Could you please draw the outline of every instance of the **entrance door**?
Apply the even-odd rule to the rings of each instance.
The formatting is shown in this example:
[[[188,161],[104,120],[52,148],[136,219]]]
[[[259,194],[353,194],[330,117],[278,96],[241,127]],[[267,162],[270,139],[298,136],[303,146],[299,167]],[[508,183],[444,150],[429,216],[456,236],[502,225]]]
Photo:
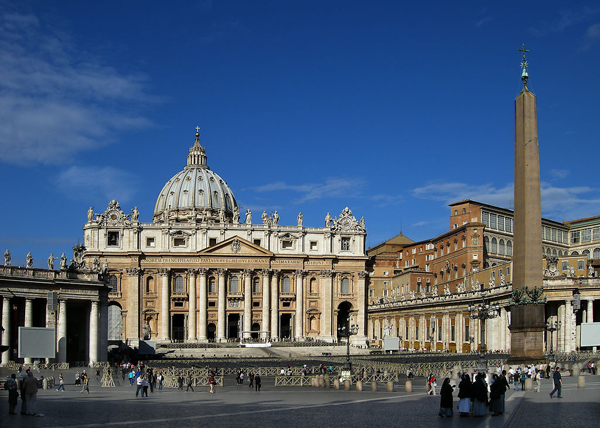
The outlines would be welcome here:
[[[292,328],[291,323],[292,315],[290,314],[281,314],[280,321],[281,325],[280,328],[281,338],[287,339],[291,338],[292,332]]]
[[[207,332],[208,340],[212,342],[213,341],[215,340],[216,334],[216,325],[213,323],[209,323],[211,324],[208,324]]]
[[[175,342],[183,342],[185,338],[185,326],[184,319],[185,319],[183,314],[176,314],[172,316],[172,340]]]
[[[238,314],[229,314],[228,317],[228,336],[226,336],[230,339],[238,339],[239,337],[240,328],[239,324],[240,320],[240,315]]]
[[[251,336],[253,339],[257,339],[259,338],[260,324],[256,323],[254,323],[251,328],[252,332]]]

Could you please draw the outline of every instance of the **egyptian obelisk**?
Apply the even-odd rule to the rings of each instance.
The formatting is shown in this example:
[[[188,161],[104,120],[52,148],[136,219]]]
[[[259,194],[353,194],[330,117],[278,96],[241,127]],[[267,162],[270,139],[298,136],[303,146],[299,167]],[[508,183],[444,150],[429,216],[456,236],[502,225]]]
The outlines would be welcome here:
[[[543,271],[540,178],[539,154],[536,97],[527,87],[528,73],[525,55],[527,51],[523,46],[520,50],[524,55],[521,63],[523,88],[515,101],[515,147],[514,216],[513,287],[513,296],[518,296],[521,290],[526,297],[511,308],[511,361],[533,361],[543,359],[543,335],[545,324],[545,305],[541,303],[537,304],[532,302],[525,290],[542,289],[542,275]]]

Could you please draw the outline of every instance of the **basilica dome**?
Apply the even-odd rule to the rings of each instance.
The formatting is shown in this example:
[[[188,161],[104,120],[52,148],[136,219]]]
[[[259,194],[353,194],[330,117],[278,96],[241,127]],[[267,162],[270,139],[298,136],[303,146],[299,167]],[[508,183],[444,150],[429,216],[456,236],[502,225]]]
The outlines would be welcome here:
[[[224,180],[207,166],[204,146],[200,145],[198,132],[196,132],[196,139],[194,145],[190,148],[187,158],[187,164],[183,170],[172,177],[165,185],[158,196],[153,215],[153,221],[157,223],[169,221],[184,222],[193,222],[212,221],[224,223],[231,221],[235,213],[240,214],[234,195]]]

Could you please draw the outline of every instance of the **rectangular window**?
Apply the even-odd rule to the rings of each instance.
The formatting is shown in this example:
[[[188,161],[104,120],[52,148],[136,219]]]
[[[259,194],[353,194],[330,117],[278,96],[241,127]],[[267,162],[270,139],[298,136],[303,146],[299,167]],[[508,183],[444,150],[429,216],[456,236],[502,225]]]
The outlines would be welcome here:
[[[419,340],[419,329],[418,324],[415,328],[415,339],[418,340]]]
[[[421,283],[418,283],[417,286],[417,291],[419,294],[422,290]]]
[[[209,307],[216,307],[216,302],[214,301],[209,301],[208,304]]]
[[[451,327],[451,339],[449,339],[453,342],[455,342],[456,338],[455,340],[455,327],[453,324]]]
[[[119,232],[113,231],[109,231],[107,237],[108,243],[107,241],[108,246],[119,246]]]
[[[215,238],[209,238],[209,247],[211,247],[215,245],[216,245],[217,241],[217,239]]]
[[[503,216],[498,216],[498,230],[503,231],[504,231],[505,227],[505,217]]]
[[[282,244],[282,249],[291,249],[293,248],[293,244],[291,240],[283,240],[281,244]]]
[[[369,289],[369,297],[374,297],[374,289]]]
[[[490,226],[488,226],[492,229],[496,229],[497,227],[497,215],[495,214],[490,214]]]
[[[261,246],[261,240],[259,239],[254,239],[253,241],[254,245],[259,246]]]
[[[186,242],[185,238],[174,238],[173,243],[175,248],[176,247],[184,247],[186,246]]]
[[[581,242],[587,242],[591,241],[592,229],[590,228],[586,228],[588,229],[583,229],[581,232]]]
[[[287,301],[289,302],[283,302],[282,305],[284,307],[290,307],[291,302]]]
[[[551,230],[551,239],[553,242],[557,242],[557,229],[553,228]]]
[[[155,239],[154,237],[150,237],[146,239],[146,246],[152,248],[156,247],[155,246]]]
[[[571,234],[571,244],[575,244],[580,243],[580,231],[572,231]]]
[[[562,261],[561,265],[561,270],[564,271],[568,270],[569,265],[568,261]]]
[[[506,218],[505,221],[505,231],[511,233],[512,233],[513,225],[513,219],[511,218]]]
[[[405,340],[408,340],[409,334],[409,329],[407,325],[405,328]]]
[[[585,268],[585,262],[582,260],[578,260],[577,263],[577,269],[580,270],[584,270]]]
[[[465,341],[469,341],[470,340],[469,333],[469,325],[465,325],[465,334],[464,338]]]
[[[254,301],[253,303],[253,307],[260,307],[260,301]]]
[[[594,227],[593,230],[593,240],[599,240],[600,238],[600,227]]]
[[[412,250],[412,254],[416,254],[417,250],[418,249],[414,248]]]
[[[318,247],[317,241],[310,241],[310,250],[315,251],[319,248]]]
[[[350,238],[348,237],[342,237],[341,242],[341,250],[344,251],[349,251],[350,249]]]
[[[484,211],[482,213],[482,221],[485,225],[489,227],[489,213]]]

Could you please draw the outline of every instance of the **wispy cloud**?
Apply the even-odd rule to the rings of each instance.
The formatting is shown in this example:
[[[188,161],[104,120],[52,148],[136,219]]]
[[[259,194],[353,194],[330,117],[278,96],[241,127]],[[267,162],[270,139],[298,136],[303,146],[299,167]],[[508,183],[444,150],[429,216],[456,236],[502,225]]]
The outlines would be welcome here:
[[[585,36],[585,43],[581,50],[585,51],[592,47],[596,43],[600,40],[600,23],[589,26],[587,30]]]
[[[357,197],[361,195],[361,189],[364,187],[365,181],[360,179],[330,178],[323,183],[308,183],[297,185],[290,185],[283,182],[276,182],[257,187],[250,188],[252,190],[260,193],[264,192],[289,191],[297,193],[301,195],[299,200],[294,203],[302,203],[308,201],[326,198],[353,197]]]
[[[559,170],[555,169],[550,171],[553,178],[562,179],[563,179],[570,175],[570,171],[566,170]]]
[[[596,214],[600,209],[600,189],[583,186],[562,188],[553,186],[547,183],[541,183],[541,192],[542,212],[544,216],[555,220],[583,218]],[[512,182],[501,188],[497,188],[491,184],[477,185],[470,185],[466,183],[454,183],[439,183],[431,184],[413,190],[414,196],[423,199],[439,201],[446,205],[460,200],[467,199],[502,207],[513,208],[514,196],[514,187]]]
[[[124,75],[86,54],[78,52],[66,35],[45,25],[35,15],[0,12],[0,107],[0,161],[16,164],[27,165],[61,163],[72,160],[73,155],[81,151],[96,149],[111,142],[115,131],[150,125],[149,121],[138,113],[142,102],[154,102],[158,101],[145,93],[144,84],[145,80],[142,75]]]
[[[109,166],[105,167],[81,166],[73,166],[60,173],[56,180],[57,187],[64,193],[73,199],[89,201],[94,200],[100,200],[104,202],[110,200],[115,199],[121,202],[127,202],[131,200],[133,196],[139,188],[139,181],[133,174]]]
[[[553,21],[544,23],[539,27],[531,29],[531,31],[535,36],[542,37],[550,33],[557,33],[562,32],[571,26],[579,24],[587,20],[592,18],[600,13],[600,8],[591,8],[587,6],[577,11],[571,10],[565,10],[559,11],[558,17]]]

